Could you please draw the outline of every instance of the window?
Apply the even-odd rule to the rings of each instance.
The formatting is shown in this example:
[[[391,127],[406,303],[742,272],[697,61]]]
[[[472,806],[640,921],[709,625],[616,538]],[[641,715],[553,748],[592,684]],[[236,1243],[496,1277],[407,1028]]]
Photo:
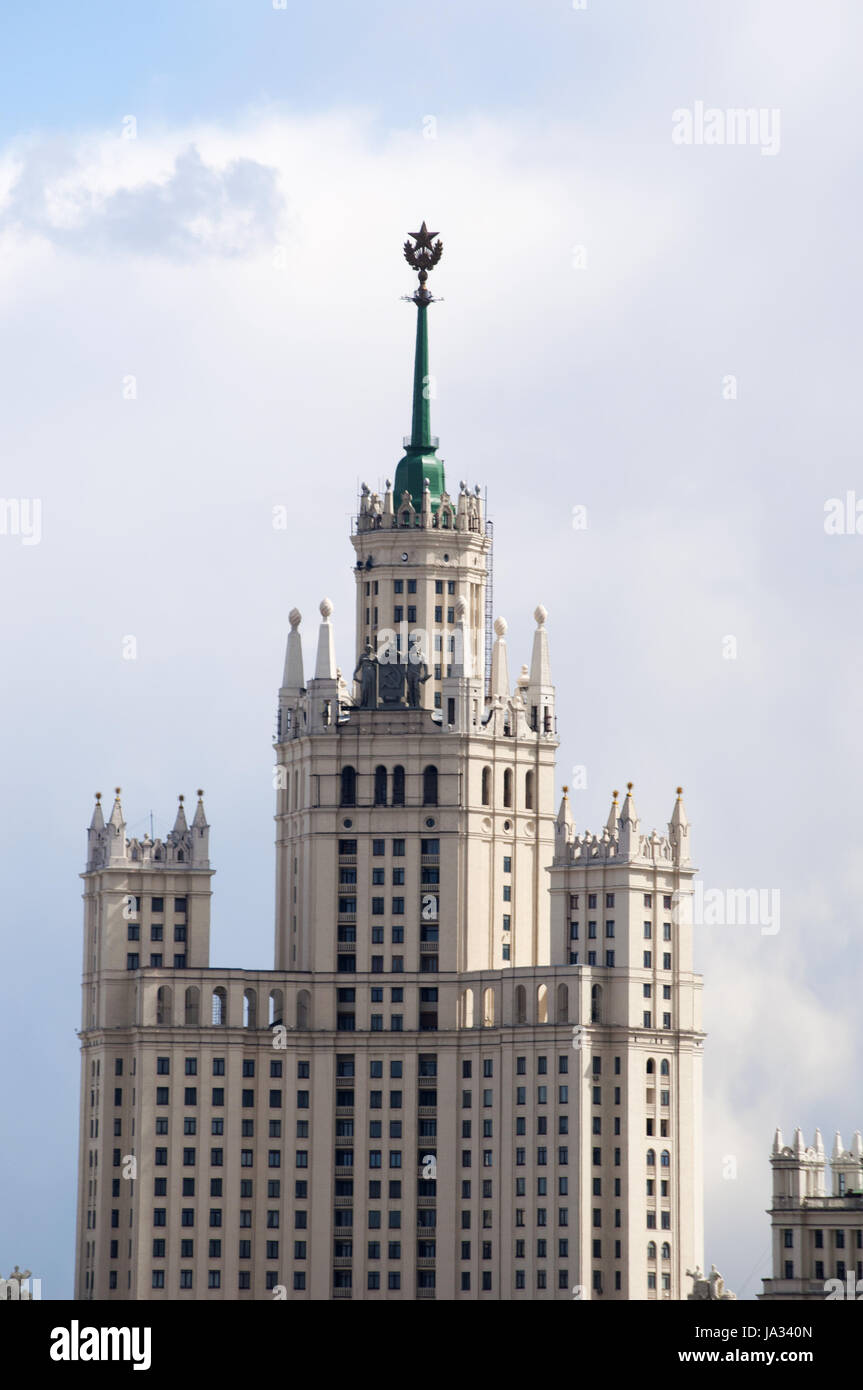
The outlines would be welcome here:
[[[438,772],[436,766],[430,765],[424,769],[423,778],[423,805],[438,805]]]
[[[481,782],[481,798],[482,804],[487,806],[491,804],[491,767],[484,767],[482,771]]]
[[[378,765],[375,769],[374,778],[374,805],[386,805],[387,799],[387,772],[386,767],[382,765]]]
[[[340,804],[343,806],[356,806],[356,770],[351,766],[344,766],[341,772],[341,793]]]
[[[405,770],[403,766],[398,765],[393,768],[392,799],[392,806],[405,805]]]
[[[512,807],[512,770],[508,768],[504,770],[503,785],[503,805],[506,807]]]

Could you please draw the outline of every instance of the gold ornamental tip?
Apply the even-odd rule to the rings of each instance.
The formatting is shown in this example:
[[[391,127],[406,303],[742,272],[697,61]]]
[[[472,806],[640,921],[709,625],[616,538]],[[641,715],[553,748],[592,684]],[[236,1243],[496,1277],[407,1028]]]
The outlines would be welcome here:
[[[96,792],[95,795],[95,799],[97,802],[101,800],[101,792]]]
[[[627,783],[627,792],[631,792],[634,784],[631,781]]]
[[[178,794],[178,799],[181,804],[184,800],[184,794]]]
[[[676,791],[678,798],[682,797],[683,789],[680,785],[676,789]]]
[[[613,802],[617,802],[618,797],[619,793],[618,789],[614,789],[613,792]]]
[[[121,787],[117,786],[119,787],[115,787],[115,795],[119,796],[121,793]]]
[[[568,796],[568,786],[564,785],[562,789],[563,791],[564,796]]]
[[[200,800],[203,796],[204,794],[203,789],[198,788],[196,794]]]

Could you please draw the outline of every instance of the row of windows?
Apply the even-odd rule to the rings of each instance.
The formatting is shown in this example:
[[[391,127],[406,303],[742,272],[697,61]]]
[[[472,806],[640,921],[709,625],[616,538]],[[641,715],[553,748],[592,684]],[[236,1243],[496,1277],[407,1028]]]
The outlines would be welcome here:
[[[524,809],[533,809],[535,804],[535,775],[533,770],[526,770],[524,777]],[[492,804],[492,768],[487,766],[482,769],[481,780],[481,800],[483,805],[488,806]],[[503,774],[502,801],[503,806],[511,808],[513,804],[513,770],[505,767]]]
[[[837,1260],[835,1264],[835,1278],[845,1281],[847,1270],[845,1261]],[[814,1266],[814,1279],[821,1280],[825,1278],[825,1266],[823,1261],[815,1261]],[[794,1262],[787,1259],[784,1263],[784,1269],[783,1278],[792,1280],[795,1276],[794,1269]],[[858,1261],[856,1267],[856,1274],[858,1279],[863,1279],[863,1262]]]
[[[193,1289],[193,1271],[181,1269],[179,1279],[179,1289]],[[209,1270],[208,1275],[207,1288],[212,1289],[221,1289],[221,1270]],[[162,1289],[166,1287],[164,1270],[153,1270],[151,1288]],[[279,1281],[278,1271],[267,1271],[265,1276],[267,1289],[272,1290],[278,1287]],[[251,1289],[251,1276],[249,1271],[239,1271],[238,1289]],[[305,1274],[294,1274],[294,1289],[305,1289]],[[112,1272],[109,1287],[116,1288],[116,1272]]]
[[[592,940],[597,939],[598,931],[598,924],[596,920],[588,919],[588,939]],[[605,924],[605,937],[610,938],[615,938],[615,919],[606,919]],[[579,922],[575,920],[570,920],[570,940],[579,940]],[[663,938],[666,942],[671,940],[671,924],[663,924]],[[651,923],[644,923],[644,939],[651,939],[652,933]]]
[[[365,597],[372,595],[377,596],[379,592],[379,581],[365,581]],[[394,579],[393,590],[397,595],[405,592],[405,581],[401,579]],[[414,577],[407,580],[407,593],[414,595],[417,591],[417,581]],[[435,580],[435,594],[444,594],[444,580]],[[455,580],[447,580],[446,592],[451,595],[455,595]]]
[[[615,967],[616,956],[614,950],[606,950],[604,962],[606,969]],[[586,963],[590,968],[598,965],[598,952],[590,949],[587,953]],[[579,951],[569,950],[569,964],[576,965],[581,963]],[[670,970],[672,966],[670,953],[664,953],[663,958],[663,969]],[[644,952],[644,968],[651,968],[651,952]],[[670,986],[663,987],[669,991],[662,997],[670,999]],[[671,1027],[670,1021],[662,1026]],[[593,1018],[592,1022],[599,1022],[599,1018]],[[649,1022],[644,1026],[651,1026]]]
[[[140,958],[139,953],[127,953],[126,964],[127,970],[138,970],[140,966]],[[159,953],[151,953],[149,959],[149,968],[162,968],[164,964],[163,954]],[[173,955],[173,968],[180,969],[186,968],[187,959],[186,953]]]
[[[340,806],[357,806],[357,771],[352,765],[346,765],[341,769],[340,780],[341,785]],[[438,805],[438,769],[433,765],[428,765],[423,771],[422,805]],[[383,765],[376,767],[374,782],[375,804],[387,804],[387,770]],[[403,766],[397,766],[393,772],[393,805],[404,805],[405,772]]]
[[[170,1104],[170,1087],[156,1087],[156,1105],[162,1107]],[[225,1106],[225,1087],[215,1087],[211,1089],[212,1106]],[[283,1094],[282,1090],[270,1089],[268,1103],[271,1108],[280,1108],[283,1103]],[[183,1105],[192,1106],[197,1105],[197,1087],[185,1087]],[[242,1108],[255,1108],[255,1092],[251,1089],[242,1089]],[[296,1095],[296,1105],[298,1109],[309,1109],[309,1090],[297,1090]],[[118,1092],[115,1090],[115,1103],[119,1103],[116,1099]]]
[[[170,1075],[170,1056],[156,1056],[156,1075]],[[246,1058],[242,1062],[242,1076],[246,1078],[254,1077],[256,1073],[256,1059]],[[184,1071],[187,1076],[198,1074],[198,1057],[185,1057],[184,1062]],[[271,1060],[269,1064],[269,1074],[271,1078],[279,1078],[283,1076],[283,1060]],[[212,1075],[225,1076],[225,1057],[213,1057],[212,1062]],[[309,1078],[310,1073],[310,1062],[305,1060],[297,1060],[297,1079]],[[123,1075],[123,1058],[115,1058],[115,1075]]]
[[[136,915],[141,912],[142,899],[141,895],[126,895],[126,911]],[[164,896],[152,896],[150,900],[150,910],[152,915],[160,915],[164,913]],[[187,913],[187,896],[176,896],[173,900],[173,912],[177,915],[183,915]]]
[[[187,941],[187,928],[185,924],[174,925],[174,933],[173,938],[175,943],[183,943]],[[140,924],[129,922],[127,930],[127,941],[140,941]],[[164,941],[164,928],[162,924],[152,924],[150,930],[150,941]]]
[[[354,1054],[336,1054],[336,1076],[343,1078],[354,1078],[356,1073]],[[418,1075],[422,1078],[437,1077],[437,1054],[418,1054]],[[494,1058],[485,1058],[482,1062],[482,1076],[491,1079],[494,1075]],[[548,1055],[540,1055],[536,1059],[538,1075],[548,1074]],[[462,1078],[467,1079],[472,1077],[473,1059],[462,1059]],[[558,1074],[568,1073],[569,1054],[560,1054],[558,1058]],[[526,1075],[527,1056],[517,1056],[516,1061],[516,1075]],[[383,1067],[381,1061],[371,1061],[370,1066],[370,1076],[377,1076],[383,1074],[377,1068]],[[621,1057],[614,1057],[614,1074],[621,1074]],[[398,1072],[391,1071],[391,1075],[402,1075],[402,1061],[394,1062],[389,1065],[400,1068]],[[595,1075],[599,1073],[600,1067],[595,1064],[602,1060],[595,1057],[594,1064]]]
[[[357,854],[358,841],[354,838],[341,838],[339,842],[339,856],[349,858]],[[425,838],[421,840],[421,856],[435,857],[439,855],[440,840],[436,838]],[[391,840],[391,851],[393,858],[404,857],[406,852],[406,839],[398,837]],[[373,838],[372,843],[372,853],[376,858],[386,855],[386,840],[382,838]]]
[[[846,1232],[840,1228],[832,1230],[834,1249],[844,1249],[846,1245]],[[794,1229],[783,1229],[783,1247],[791,1250],[794,1246]],[[812,1231],[814,1248],[819,1249],[824,1248],[824,1229],[815,1229]],[[850,1233],[856,1240],[856,1248],[863,1249],[863,1228]]]
[[[570,894],[570,910],[578,910],[582,894]],[[590,893],[586,895],[588,909],[597,907],[598,893]],[[605,904],[607,908],[613,908],[615,904],[615,896],[614,892],[605,893]],[[672,907],[672,895],[663,895],[663,908],[669,911]],[[644,907],[652,907],[653,899],[651,894],[643,894]]]

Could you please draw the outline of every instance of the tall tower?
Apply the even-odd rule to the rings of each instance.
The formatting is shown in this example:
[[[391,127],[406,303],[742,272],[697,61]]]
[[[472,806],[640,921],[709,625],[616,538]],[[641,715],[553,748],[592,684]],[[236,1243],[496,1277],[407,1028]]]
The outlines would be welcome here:
[[[554,847],[554,758],[557,741],[544,608],[539,607],[530,672],[510,686],[504,619],[496,619],[489,698],[484,672],[484,622],[489,541],[483,531],[479,486],[451,500],[430,427],[428,391],[427,271],[440,259],[441,245],[423,223],[404,253],[419,274],[411,433],[383,501],[364,485],[355,531],[357,614],[353,697],[338,685],[330,600],[322,601],[314,678],[304,687],[299,612],[293,610],[278,718],[277,892],[276,965],[285,968],[363,972],[388,944],[404,969],[433,973],[535,965],[549,959],[549,898],[545,871]],[[405,838],[405,863],[381,863],[373,841],[395,834]]]
[[[404,251],[418,278],[411,434],[382,499],[364,486],[352,535],[358,600],[349,682],[339,671],[332,601],[321,600],[314,649],[303,656],[300,610],[291,608],[276,736],[276,915],[273,971],[210,967],[208,832],[201,799],[190,827],[181,808],[166,842],[127,839],[119,794],[107,826],[98,804],[89,830],[86,889],[77,1296],[82,1298],[571,1300],[683,1297],[685,1268],[701,1261],[699,976],[692,974],[689,823],[679,795],[665,836],[642,833],[631,790],[599,835],[576,833],[567,794],[557,809],[553,774],[558,740],[545,607],[536,605],[531,659],[511,674],[505,618],[497,617],[488,671],[484,629],[491,549],[478,486],[450,496],[429,417],[428,279],[442,246],[424,222]]]
[[[410,300],[417,308],[411,434],[404,439],[405,453],[396,466],[394,486],[388,479],[383,500],[363,485],[360,507],[352,540],[355,551],[357,657],[370,645],[384,660],[390,652],[406,659],[412,655],[427,667],[429,678],[418,685],[420,707],[443,709],[443,681],[453,673],[457,597],[466,603],[465,630],[473,657],[470,674],[483,685],[486,582],[490,540],[485,533],[479,484],[470,493],[466,482],[460,482],[457,499],[447,492],[443,461],[437,457],[438,438],[431,434],[428,311],[434,300],[426,285],[429,270],[440,260],[443,244],[423,225],[405,245],[405,257],[419,273],[419,286]]]

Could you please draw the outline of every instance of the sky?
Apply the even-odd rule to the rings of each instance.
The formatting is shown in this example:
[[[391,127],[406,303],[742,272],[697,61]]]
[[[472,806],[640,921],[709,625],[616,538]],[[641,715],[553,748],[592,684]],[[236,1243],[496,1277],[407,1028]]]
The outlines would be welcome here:
[[[741,1297],[754,1297],[769,1269],[769,1152],[775,1127],[849,1136],[862,1125],[858,1025],[863,979],[858,890],[863,860],[853,808],[861,778],[861,534],[824,529],[831,499],[863,498],[860,452],[860,9],[848,0],[730,0],[710,7],[697,0],[555,0],[303,5],[256,0],[70,6],[36,0],[0,17],[0,464],[6,523],[0,538],[2,925],[0,932],[0,1266],[32,1268],[48,1298],[70,1297],[74,1264],[81,952],[80,879],[93,794],[121,784],[129,835],[171,829],[178,793],[204,787],[215,867],[212,964],[270,967],[273,924],[272,732],[290,608],[300,607],[310,662],[319,600],[332,598],[339,664],[354,661],[350,524],[359,485],[391,477],[409,421],[413,326],[401,242],[424,218],[445,240],[431,319],[432,419],[449,475],[486,488],[495,530],[495,610],[507,618],[511,670],[529,659],[533,607],[546,604],[561,742],[557,779],[571,783],[576,828],[602,828],[614,788],[631,779],[642,829],[664,828],[682,783],[704,889],[779,891],[780,926],[695,926],[696,966],[704,975],[705,1254]],[[748,140],[730,141],[734,120],[713,116],[709,143],[698,110],[762,112]],[[273,507],[287,507],[288,527],[273,528]]]

